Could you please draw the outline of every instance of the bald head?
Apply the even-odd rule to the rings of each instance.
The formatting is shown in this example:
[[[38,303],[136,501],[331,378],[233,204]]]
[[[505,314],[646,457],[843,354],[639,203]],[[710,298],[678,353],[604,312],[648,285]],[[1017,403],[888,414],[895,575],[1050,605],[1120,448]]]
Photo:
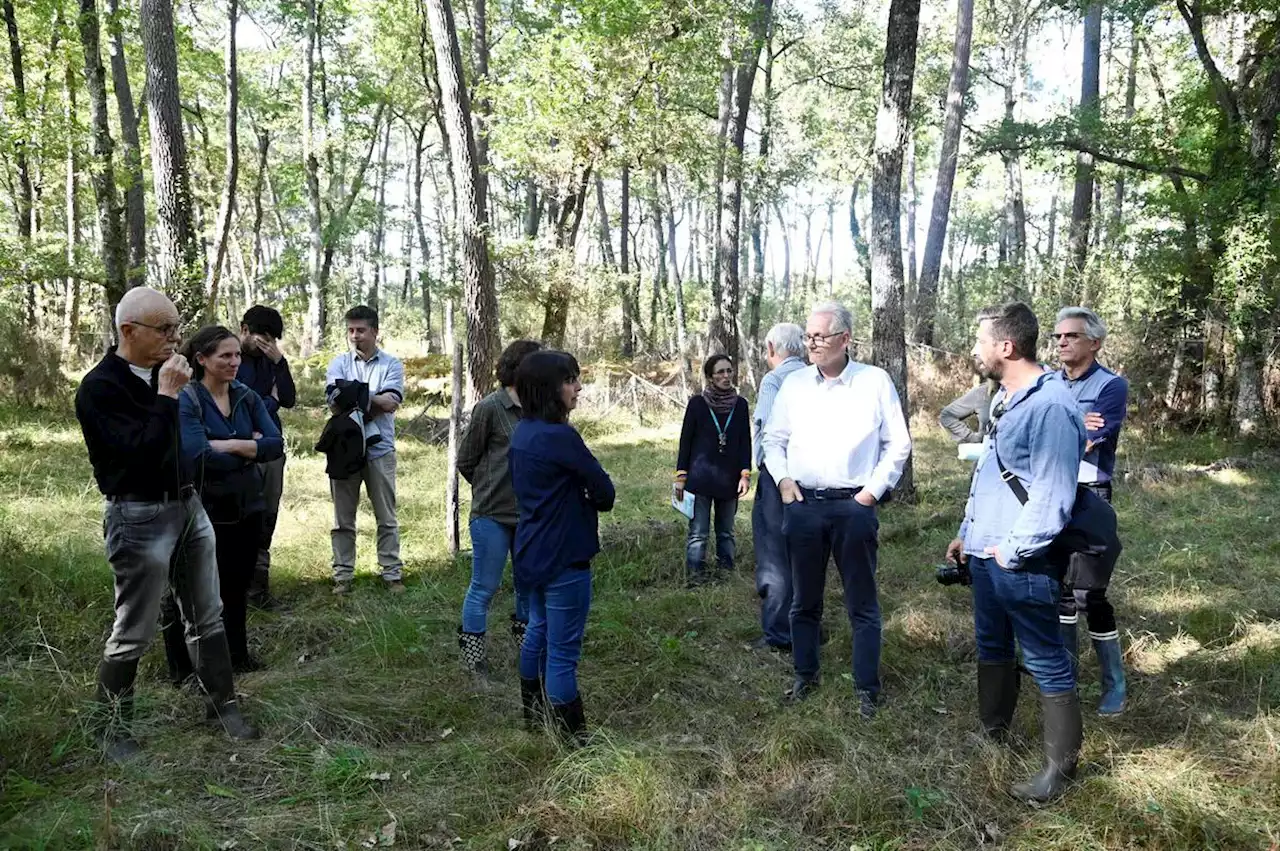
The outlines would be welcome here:
[[[118,332],[125,324],[141,322],[160,325],[165,322],[176,321],[177,311],[171,300],[164,293],[149,287],[136,287],[127,291],[118,304],[115,315],[115,325]]]
[[[117,307],[115,317],[118,341],[118,353],[128,361],[139,366],[149,367],[162,363],[173,355],[181,338],[181,318],[172,301],[162,292],[148,287],[137,287],[126,292]]]

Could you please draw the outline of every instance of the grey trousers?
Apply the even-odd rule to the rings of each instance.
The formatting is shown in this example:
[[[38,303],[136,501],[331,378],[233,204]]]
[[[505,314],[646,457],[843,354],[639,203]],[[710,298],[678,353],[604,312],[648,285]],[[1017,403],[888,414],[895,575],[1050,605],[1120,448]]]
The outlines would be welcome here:
[[[377,558],[384,581],[401,580],[402,567],[396,506],[396,454],[394,451],[367,462],[360,474],[346,479],[330,479],[335,518],[331,534],[334,581],[348,582],[353,578],[356,553],[356,520],[361,484],[365,487],[374,510],[377,526]]]
[[[282,457],[276,460],[257,464],[262,476],[265,507],[263,518],[261,542],[256,561],[256,570],[268,574],[270,567],[270,547],[277,522],[282,496],[286,458]]]
[[[107,502],[104,512],[104,531],[107,557],[115,577],[115,621],[103,654],[106,661],[123,662],[141,658],[156,635],[162,599],[167,588],[172,587],[189,644],[223,631],[221,598],[216,559],[215,533],[198,496],[192,495],[184,500],[165,502]]]

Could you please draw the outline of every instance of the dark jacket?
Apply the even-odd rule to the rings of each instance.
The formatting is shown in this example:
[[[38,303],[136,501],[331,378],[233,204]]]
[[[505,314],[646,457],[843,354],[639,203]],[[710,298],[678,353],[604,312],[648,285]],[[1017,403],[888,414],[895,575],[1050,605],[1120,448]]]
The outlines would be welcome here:
[[[475,405],[459,444],[457,460],[458,471],[472,486],[471,518],[486,517],[504,525],[515,526],[518,519],[516,496],[511,483],[508,456],[511,437],[520,421],[521,410],[505,388],[498,388]]]
[[[283,440],[262,399],[239,380],[230,384],[230,416],[223,415],[212,395],[203,383],[193,381],[186,386],[180,395],[183,453],[195,466],[197,486],[207,513],[213,522],[237,522],[246,515],[264,510],[261,475],[257,463],[275,460],[283,455]],[[212,450],[210,440],[253,439],[255,431],[263,436],[256,439],[257,451],[255,459]]]
[[[508,457],[513,485],[519,506],[513,561],[515,583],[522,589],[543,588],[571,566],[584,567],[599,550],[597,511],[611,511],[615,498],[615,489],[608,475],[588,449],[577,431],[571,425],[523,418],[512,436]]]
[[[296,405],[296,387],[287,361],[283,356],[278,363],[273,363],[267,356],[260,354],[255,355],[244,352],[236,379],[259,395],[268,413],[278,430],[283,431],[278,411],[282,408],[291,409]],[[273,387],[276,392],[276,397],[272,396]]]
[[[326,456],[326,475],[332,479],[347,479],[359,473],[364,467],[366,462],[364,429],[361,424],[356,422],[350,413],[341,413],[330,416],[314,449]]]
[[[702,395],[691,397],[687,405],[679,444],[677,467],[677,479],[685,472],[684,487],[693,494],[722,500],[737,499],[737,488],[741,477],[751,472],[751,451],[750,416],[746,399],[739,397],[730,416],[717,414],[721,428],[725,429],[726,441],[723,454],[720,450],[719,433],[708,404]]]
[[[132,373],[128,363],[112,348],[104,358],[85,375],[77,390],[75,408],[98,487],[107,496],[131,495],[158,500],[165,494],[175,494],[192,482],[192,467],[181,451],[178,400],[158,394],[154,387],[160,367],[153,368],[151,385]]]

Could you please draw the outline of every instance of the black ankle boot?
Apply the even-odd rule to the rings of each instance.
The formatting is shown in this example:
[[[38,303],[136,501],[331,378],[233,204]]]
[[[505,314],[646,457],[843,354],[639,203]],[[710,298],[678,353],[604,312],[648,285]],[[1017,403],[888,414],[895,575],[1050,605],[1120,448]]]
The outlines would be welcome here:
[[[997,742],[1007,741],[1010,726],[1016,710],[1020,680],[1015,660],[994,662],[979,662],[977,670],[978,678],[978,710],[980,720],[987,735]]]
[[[528,624],[527,620],[521,620],[514,613],[510,616],[511,624],[511,632],[518,651],[522,645]]]
[[[522,712],[525,726],[528,731],[534,732],[542,728],[545,723],[545,695],[542,678],[530,678],[520,677]]]
[[[1045,765],[1037,775],[1026,782],[1014,784],[1011,790],[1012,795],[1022,801],[1033,804],[1046,803],[1061,795],[1075,775],[1082,742],[1082,722],[1077,692],[1073,691],[1041,696]]]
[[[487,676],[489,669],[487,658],[486,632],[475,633],[465,632],[460,625],[458,631],[458,644],[460,651],[463,668],[471,673],[483,676]]]
[[[139,660],[111,661],[104,659],[99,666],[97,693],[97,732],[101,738],[107,759],[115,763],[123,763],[140,754],[141,747],[132,735],[134,708],[134,684]]]
[[[224,632],[220,632],[200,639],[194,646],[196,656],[193,660],[200,683],[206,694],[206,724],[223,729],[231,739],[246,740],[259,738],[259,731],[245,720],[237,705],[227,638]]]
[[[570,702],[562,705],[551,705],[560,734],[571,747],[583,747],[587,742],[588,736],[582,699],[580,695]]]

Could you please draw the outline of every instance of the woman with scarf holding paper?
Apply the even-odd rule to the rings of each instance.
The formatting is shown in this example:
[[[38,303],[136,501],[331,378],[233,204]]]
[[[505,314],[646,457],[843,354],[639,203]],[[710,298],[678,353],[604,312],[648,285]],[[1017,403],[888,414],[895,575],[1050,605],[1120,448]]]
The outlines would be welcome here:
[[[748,404],[735,390],[736,369],[730,356],[721,353],[710,356],[704,364],[705,388],[702,394],[691,397],[686,408],[679,446],[674,486],[675,502],[683,501],[686,490],[694,496],[694,512],[689,524],[686,557],[686,579],[688,587],[697,587],[712,579],[722,578],[733,570],[735,557],[734,522],[739,498],[749,493],[751,477],[751,440]],[[713,577],[706,568],[707,545],[712,525],[713,506],[716,541],[716,573]]]

